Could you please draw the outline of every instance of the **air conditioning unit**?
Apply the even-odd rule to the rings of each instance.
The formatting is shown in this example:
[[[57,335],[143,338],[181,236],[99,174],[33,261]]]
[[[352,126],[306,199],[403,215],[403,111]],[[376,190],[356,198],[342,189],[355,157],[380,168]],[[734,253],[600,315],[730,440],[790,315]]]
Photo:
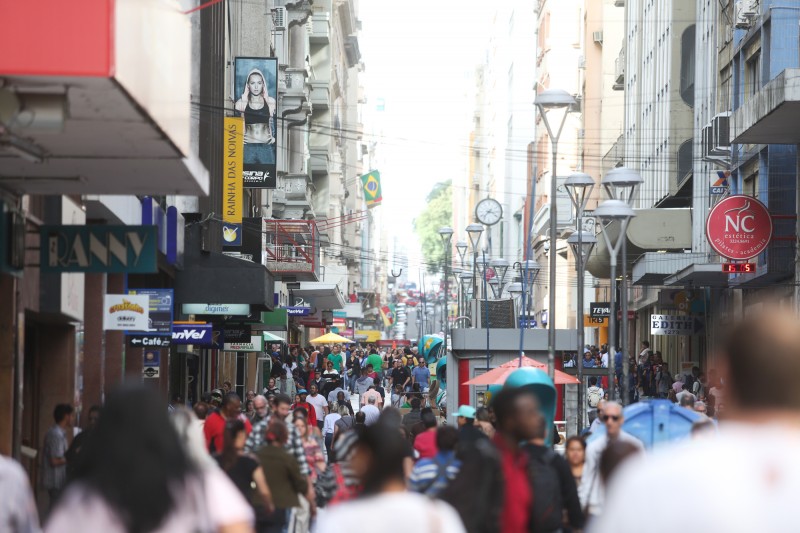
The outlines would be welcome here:
[[[735,5],[735,21],[734,26],[738,29],[748,29],[751,27],[753,20],[759,13],[759,4],[758,0],[738,0]]]
[[[603,41],[603,31],[596,31],[591,35],[593,35],[593,39],[594,43],[602,45]]]
[[[711,121],[710,142],[710,155],[730,155],[730,111],[716,115]]]
[[[273,15],[273,19],[274,29],[279,30],[286,30],[288,21],[287,18],[287,11],[285,7],[277,7],[272,10]]]
[[[752,18],[758,15],[759,11],[759,0],[742,0],[742,15],[747,17]]]
[[[472,300],[472,323],[475,327],[486,328],[491,328],[514,329],[517,327],[517,317],[514,300],[510,299],[505,299],[501,300]]]

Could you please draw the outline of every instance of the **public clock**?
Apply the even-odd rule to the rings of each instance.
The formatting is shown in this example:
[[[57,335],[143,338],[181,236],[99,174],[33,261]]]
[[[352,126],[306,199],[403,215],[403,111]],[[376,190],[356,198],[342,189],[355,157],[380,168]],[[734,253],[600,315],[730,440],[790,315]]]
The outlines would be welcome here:
[[[500,221],[503,213],[501,204],[497,200],[490,198],[485,198],[478,203],[475,210],[476,217],[478,221],[487,226],[493,225]]]

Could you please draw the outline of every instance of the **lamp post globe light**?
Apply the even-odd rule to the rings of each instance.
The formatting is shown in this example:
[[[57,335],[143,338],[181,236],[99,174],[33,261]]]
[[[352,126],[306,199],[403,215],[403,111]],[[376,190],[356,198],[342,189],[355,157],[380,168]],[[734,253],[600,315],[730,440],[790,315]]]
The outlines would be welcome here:
[[[578,377],[580,384],[578,388],[578,418],[577,431],[580,432],[583,428],[587,405],[583,398],[585,386],[583,375],[583,364],[585,345],[585,331],[583,318],[584,312],[584,300],[585,266],[588,259],[597,242],[595,236],[590,232],[577,231],[568,238],[568,243],[572,250],[575,257],[578,280],[577,289],[577,327],[578,347],[576,364]]]
[[[637,188],[644,180],[638,172],[624,166],[612,169],[602,178],[601,183],[609,197],[626,202],[632,209],[634,196]],[[620,294],[622,319],[621,328],[621,356],[623,365],[623,386],[621,386],[623,405],[628,405],[630,400],[630,393],[628,385],[629,364],[627,359],[629,355],[628,344],[628,299],[627,276],[627,238],[623,238],[621,247],[622,265],[622,284]],[[613,358],[617,357],[615,353],[609,355],[609,367]]]
[[[551,244],[549,282],[550,291],[549,296],[549,312],[551,317],[556,317],[556,256],[557,228],[557,163],[558,141],[566,121],[567,115],[570,107],[576,104],[574,97],[565,91],[558,89],[546,89],[536,95],[535,102],[544,123],[551,142],[552,152],[552,165],[550,195],[550,226],[549,230]],[[552,380],[555,375],[555,320],[550,319],[548,325],[548,373]],[[557,131],[554,133],[548,119],[548,110],[565,108]]]
[[[524,313],[525,319],[525,324],[520,325],[519,354],[519,366],[522,367],[522,359],[524,351],[524,330],[530,326],[529,309],[533,293],[532,288],[541,268],[537,261],[533,259],[529,259],[524,261],[514,263],[513,268],[520,273],[522,301],[520,307],[520,314]]]
[[[502,258],[497,258],[490,261],[490,265],[493,269],[495,271],[496,277],[500,286],[501,291],[504,285],[507,272],[510,266],[509,260]]]
[[[444,333],[444,340],[445,354],[447,353],[448,347],[448,336],[449,314],[448,301],[449,285],[448,270],[450,246],[452,238],[454,232],[452,228],[444,226],[440,228],[438,232],[442,240],[444,252],[443,264],[444,288],[444,309],[443,311],[444,325],[443,329]]]
[[[622,243],[626,237],[627,226],[631,218],[636,216],[634,211],[626,202],[615,199],[605,201],[595,209],[595,216],[601,220],[601,229],[605,242],[610,254],[610,272],[611,286],[610,303],[611,313],[609,325],[609,356],[608,373],[610,393],[610,399],[615,399],[614,374],[614,368],[613,359],[616,353],[615,341],[616,333],[616,297],[615,290],[617,258]],[[605,224],[618,221],[620,225],[620,231],[613,245]],[[620,388],[627,391],[627,383],[623,383]],[[623,359],[623,372],[627,365]]]
[[[455,247],[458,253],[460,258],[460,262],[462,267],[464,266],[464,262],[465,254],[468,248],[468,244],[465,240],[460,240],[456,242]]]
[[[482,233],[483,233],[484,229],[482,225],[473,223],[468,225],[465,229],[467,233],[473,252],[473,278],[472,283],[473,299],[477,299],[477,272],[478,250]]]

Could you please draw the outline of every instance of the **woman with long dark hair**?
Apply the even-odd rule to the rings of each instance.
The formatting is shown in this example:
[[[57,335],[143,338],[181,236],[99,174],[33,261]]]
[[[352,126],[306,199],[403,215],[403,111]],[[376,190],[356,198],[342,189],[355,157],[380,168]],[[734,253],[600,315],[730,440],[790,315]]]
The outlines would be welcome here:
[[[418,533],[432,533],[437,532],[460,533],[465,531],[460,518],[453,508],[444,502],[430,499],[423,495],[409,492],[406,487],[407,477],[405,465],[410,448],[395,428],[388,428],[380,422],[365,428],[358,438],[355,450],[348,463],[352,473],[363,482],[363,491],[359,497],[351,501],[334,506],[319,519],[317,533],[368,531],[376,523],[369,518],[375,516],[376,510],[380,510],[380,516],[399,517],[403,518],[382,523],[380,528],[383,533],[404,533],[411,531]]]
[[[170,421],[164,403],[155,392],[140,385],[123,387],[110,393],[92,437],[84,444],[85,452],[75,466],[74,476],[49,520],[45,531],[56,533],[84,532],[123,533],[140,533],[182,531],[237,533],[252,531],[253,511],[229,480],[217,467],[204,468],[189,456],[184,444]]]
[[[226,424],[224,431],[224,444],[223,451],[215,457],[218,464],[236,486],[245,498],[252,503],[253,487],[254,483],[261,504],[255,507],[256,515],[259,516],[272,514],[275,510],[270,491],[265,478],[264,471],[257,459],[251,455],[243,452],[247,436],[243,422],[238,419],[231,419]]]

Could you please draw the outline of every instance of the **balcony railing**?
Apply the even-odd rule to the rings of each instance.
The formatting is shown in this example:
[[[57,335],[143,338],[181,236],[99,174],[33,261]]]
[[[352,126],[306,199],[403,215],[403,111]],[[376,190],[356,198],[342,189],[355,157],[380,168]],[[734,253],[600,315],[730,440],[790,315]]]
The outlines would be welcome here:
[[[266,266],[274,275],[276,280],[289,281],[318,281],[320,257],[319,246],[319,235],[315,221],[304,220],[279,220],[271,219],[265,221],[266,229]]]

